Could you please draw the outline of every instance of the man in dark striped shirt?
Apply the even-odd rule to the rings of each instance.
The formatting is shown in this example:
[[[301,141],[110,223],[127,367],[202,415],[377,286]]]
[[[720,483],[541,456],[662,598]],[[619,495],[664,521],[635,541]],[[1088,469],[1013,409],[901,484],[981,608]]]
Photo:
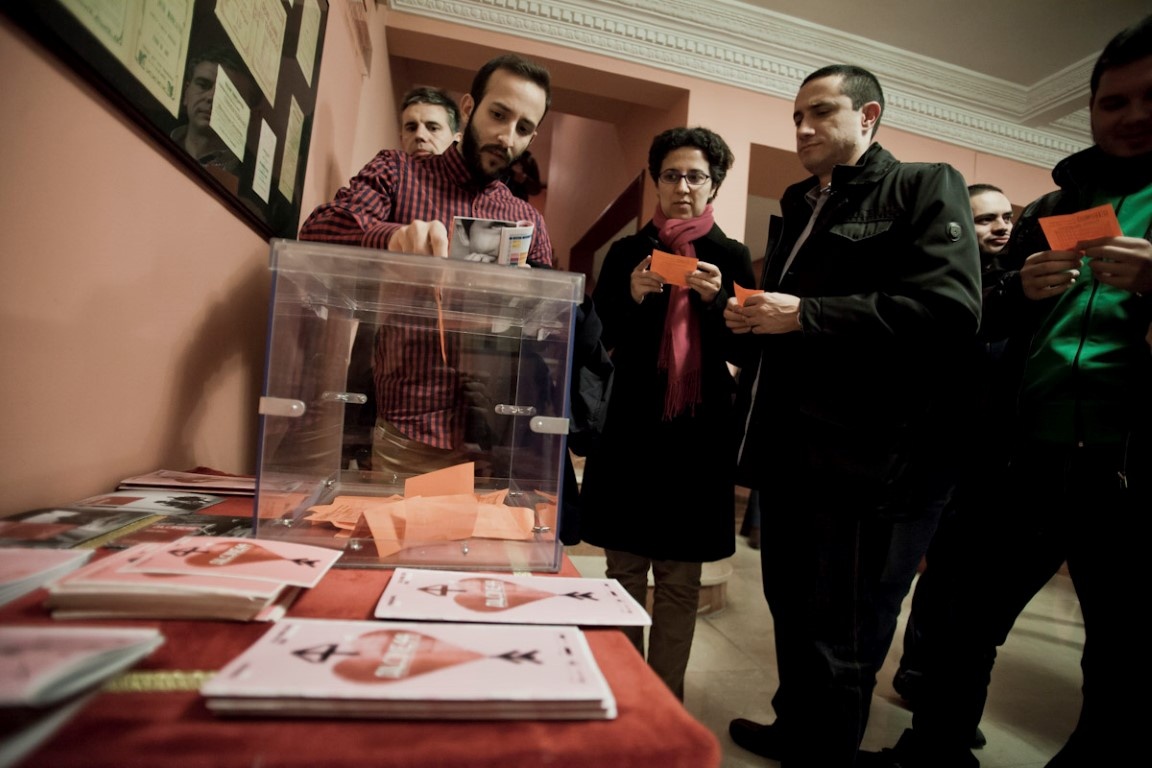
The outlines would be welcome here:
[[[552,248],[542,216],[532,205],[515,197],[499,179],[532,142],[551,102],[550,75],[544,67],[510,53],[490,61],[480,69],[459,105],[465,120],[461,140],[439,155],[415,158],[400,150],[383,150],[328,202],[317,207],[302,225],[299,238],[441,257],[447,256],[451,221],[456,216],[531,222],[535,230],[527,261],[536,266],[552,266]],[[373,470],[409,474],[427,471],[466,460],[464,382],[451,354],[452,339],[445,348],[435,327],[409,321],[382,327],[377,339],[374,362],[378,415],[374,437]]]

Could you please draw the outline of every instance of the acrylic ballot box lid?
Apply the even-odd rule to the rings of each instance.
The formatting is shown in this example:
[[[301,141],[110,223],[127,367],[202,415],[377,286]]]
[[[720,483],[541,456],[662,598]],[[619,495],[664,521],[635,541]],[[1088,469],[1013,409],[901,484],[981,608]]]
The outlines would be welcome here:
[[[324,545],[344,550],[337,567],[407,567],[554,572],[560,569],[559,512],[567,449],[570,367],[576,310],[584,297],[583,274],[468,262],[313,242],[273,239],[270,260],[273,278],[260,423],[255,535]],[[436,467],[450,468],[434,476],[427,473]]]

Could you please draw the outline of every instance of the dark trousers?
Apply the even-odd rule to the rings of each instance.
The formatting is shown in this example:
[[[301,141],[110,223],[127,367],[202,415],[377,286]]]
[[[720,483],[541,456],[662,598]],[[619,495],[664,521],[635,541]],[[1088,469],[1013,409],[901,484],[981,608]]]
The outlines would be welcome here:
[[[916,698],[923,680],[922,645],[929,642],[943,620],[940,614],[947,611],[946,599],[953,579],[963,578],[968,565],[966,554],[957,542],[958,537],[952,534],[954,506],[950,503],[945,509],[926,553],[925,566],[915,584],[903,636],[902,654],[896,676],[898,693],[910,700]]]
[[[840,483],[826,477],[815,483],[805,482],[802,467],[797,473],[780,477],[801,481],[786,488],[763,487],[761,515],[763,585],[773,618],[780,685],[772,703],[777,715],[776,725],[785,745],[785,768],[836,768],[853,766],[866,726],[876,675],[884,661],[894,635],[900,607],[935,528],[941,505],[923,501],[943,497],[938,488],[903,497],[904,501],[866,507]]]
[[[946,623],[923,648],[926,684],[913,717],[913,741],[929,766],[978,765],[969,750],[970,737],[981,718],[997,650],[1005,641],[1017,617],[1066,560],[1084,616],[1086,643],[1082,658],[1083,700],[1080,721],[1062,756],[1067,765],[1124,765],[1127,754],[1139,754],[1136,705],[1108,690],[1113,685],[1138,693],[1147,689],[1148,677],[1139,601],[1148,580],[1146,561],[1152,495],[1149,491],[1150,454],[1133,444],[1088,448],[1032,444],[1025,447],[1005,475],[1001,500],[958,510],[954,531],[969,568],[963,578],[950,580]]]

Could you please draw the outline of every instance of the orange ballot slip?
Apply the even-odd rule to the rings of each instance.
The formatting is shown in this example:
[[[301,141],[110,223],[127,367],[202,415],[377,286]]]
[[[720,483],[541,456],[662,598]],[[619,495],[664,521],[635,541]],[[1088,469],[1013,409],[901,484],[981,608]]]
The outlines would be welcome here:
[[[1110,204],[1104,204],[1093,208],[1070,214],[1041,217],[1039,222],[1052,250],[1074,250],[1078,242],[1104,237],[1119,236],[1123,234],[1114,210]]]
[[[686,286],[686,275],[696,270],[698,262],[695,258],[663,252],[658,250],[653,250],[650,271],[660,275],[666,283],[681,286]]]
[[[387,497],[338,496],[330,504],[311,507],[306,519],[314,523],[332,525],[355,535],[357,531],[370,533],[380,557],[387,557],[409,547],[476,538],[511,540],[529,540],[535,535],[537,512],[530,508],[507,506],[508,488],[475,493],[475,466],[472,461],[460,464],[409,478],[405,481],[404,495]],[[551,517],[555,518],[555,506],[551,504]]]
[[[743,306],[748,298],[763,292],[758,289],[748,289],[738,284],[734,284],[735,294],[739,306]]]
[[[409,499],[418,496],[438,496],[474,493],[475,471],[475,462],[467,462],[405,479],[404,496]]]

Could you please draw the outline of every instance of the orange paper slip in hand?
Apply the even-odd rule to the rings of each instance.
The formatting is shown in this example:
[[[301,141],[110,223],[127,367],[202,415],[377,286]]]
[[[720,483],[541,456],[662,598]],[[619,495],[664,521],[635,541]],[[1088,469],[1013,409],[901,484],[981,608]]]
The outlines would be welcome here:
[[[666,283],[686,287],[686,275],[697,269],[697,259],[690,257],[667,253],[653,249],[650,270],[664,278]]]
[[[748,289],[738,284],[734,284],[735,295],[738,306],[743,306],[749,297],[763,292],[758,289]]]
[[[1103,237],[1122,236],[1122,232],[1114,210],[1110,204],[1105,204],[1071,214],[1042,217],[1038,220],[1052,250],[1073,250],[1079,242]]]

